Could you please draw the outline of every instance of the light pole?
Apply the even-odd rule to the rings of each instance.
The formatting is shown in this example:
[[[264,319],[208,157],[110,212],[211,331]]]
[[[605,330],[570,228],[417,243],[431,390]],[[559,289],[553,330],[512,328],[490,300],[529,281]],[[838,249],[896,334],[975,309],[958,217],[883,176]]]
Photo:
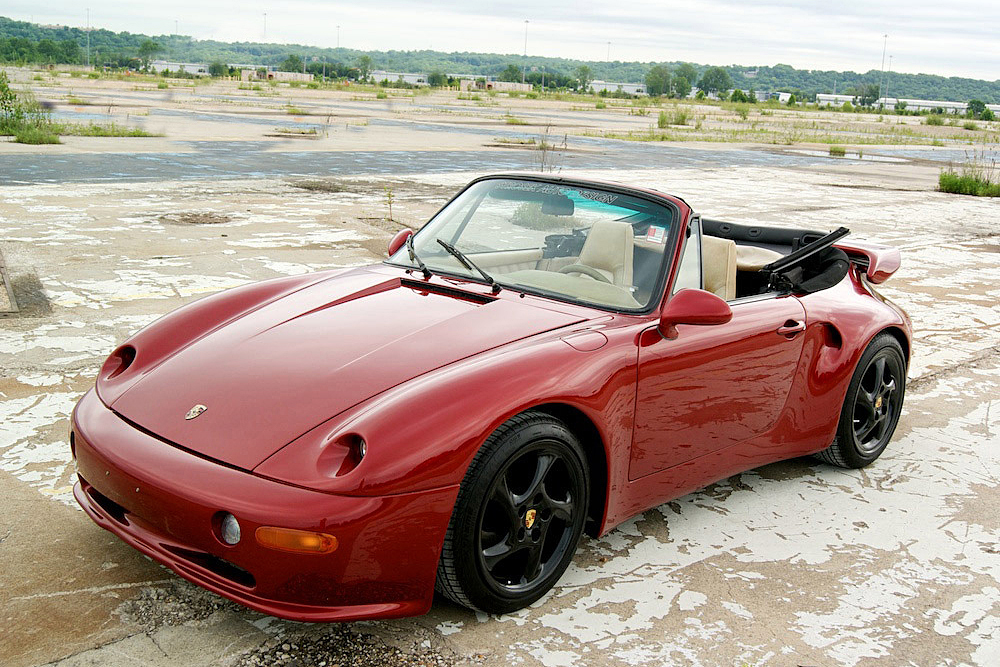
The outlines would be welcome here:
[[[90,54],[90,31],[89,10],[89,6],[86,10],[87,16],[87,65],[88,69],[91,65]]]
[[[337,33],[337,39],[336,43],[338,50],[340,47],[340,25],[336,25]]]
[[[525,81],[527,48],[528,30],[528,26],[529,20],[524,20],[525,26],[524,51],[524,62],[522,68],[522,85]]]
[[[893,56],[891,54],[889,57],[889,65],[888,70],[886,76],[886,87],[885,96],[887,102],[888,98],[889,86],[892,68],[892,60]]]
[[[607,59],[606,57],[607,62],[610,62],[610,53],[611,43],[609,40],[607,43]]]
[[[266,42],[266,22],[267,14],[265,11],[263,14],[263,41]]]
[[[885,65],[886,47],[888,34],[884,34],[884,39],[881,70],[880,72],[879,95],[880,99],[879,102],[881,103],[882,94],[885,69]]]

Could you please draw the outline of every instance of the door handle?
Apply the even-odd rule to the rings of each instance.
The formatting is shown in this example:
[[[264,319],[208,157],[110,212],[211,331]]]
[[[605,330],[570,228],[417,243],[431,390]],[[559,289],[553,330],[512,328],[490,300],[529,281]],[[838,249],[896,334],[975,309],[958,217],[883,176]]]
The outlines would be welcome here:
[[[805,330],[806,326],[803,321],[791,320],[787,320],[784,324],[776,330],[776,333],[791,338],[797,334]]]

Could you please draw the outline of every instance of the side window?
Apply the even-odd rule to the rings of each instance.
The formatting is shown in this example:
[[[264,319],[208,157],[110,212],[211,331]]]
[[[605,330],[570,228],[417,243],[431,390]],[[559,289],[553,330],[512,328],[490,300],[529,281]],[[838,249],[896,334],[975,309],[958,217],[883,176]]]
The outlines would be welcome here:
[[[674,294],[681,289],[688,288],[700,289],[702,285],[701,252],[701,223],[700,218],[692,218],[690,225],[690,233],[686,241],[673,291]]]

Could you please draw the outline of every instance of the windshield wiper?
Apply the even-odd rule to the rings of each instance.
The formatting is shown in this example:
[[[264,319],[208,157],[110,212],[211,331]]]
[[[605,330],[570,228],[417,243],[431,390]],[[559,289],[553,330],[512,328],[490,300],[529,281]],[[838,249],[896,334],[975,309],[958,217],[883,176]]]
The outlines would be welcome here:
[[[406,245],[408,252],[410,261],[417,264],[422,272],[425,279],[429,279],[432,275],[432,273],[423,261],[417,256],[413,243],[413,234],[410,234],[407,238]]]
[[[486,283],[491,286],[493,293],[498,293],[501,288],[494,278],[484,271],[460,251],[451,244],[440,239],[436,239],[439,244],[448,252],[456,258],[466,269],[478,272],[483,278]]]

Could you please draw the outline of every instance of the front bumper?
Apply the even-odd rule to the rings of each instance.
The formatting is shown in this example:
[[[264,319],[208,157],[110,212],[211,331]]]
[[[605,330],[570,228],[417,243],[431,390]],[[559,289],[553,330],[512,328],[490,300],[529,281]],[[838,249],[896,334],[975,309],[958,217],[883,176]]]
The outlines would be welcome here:
[[[265,614],[301,621],[339,621],[419,615],[430,609],[440,549],[458,490],[457,486],[416,493],[379,497],[338,496],[279,483],[202,458],[131,426],[103,405],[92,389],[81,400],[74,411],[71,438],[79,476],[73,496],[94,522],[191,582]],[[335,534],[340,546],[330,554],[298,554],[273,550],[255,543],[254,532],[261,524]],[[241,523],[242,539],[233,547],[222,542],[214,529],[220,512],[231,512]]]

